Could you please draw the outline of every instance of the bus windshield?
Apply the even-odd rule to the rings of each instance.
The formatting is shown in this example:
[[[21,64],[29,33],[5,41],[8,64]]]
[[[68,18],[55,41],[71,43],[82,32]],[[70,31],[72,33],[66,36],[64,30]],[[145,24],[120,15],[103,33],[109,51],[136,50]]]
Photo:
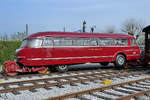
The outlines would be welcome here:
[[[28,40],[28,44],[27,42],[28,47],[34,48],[35,47],[40,47],[42,44],[42,39],[39,39],[36,38]]]
[[[26,40],[28,39],[26,39],[22,41],[21,48],[23,48],[27,46],[33,48],[40,47],[42,44],[42,39],[39,39],[35,38],[33,39]]]
[[[22,42],[21,46],[20,47],[20,48],[24,48],[27,44],[27,39],[24,39]]]

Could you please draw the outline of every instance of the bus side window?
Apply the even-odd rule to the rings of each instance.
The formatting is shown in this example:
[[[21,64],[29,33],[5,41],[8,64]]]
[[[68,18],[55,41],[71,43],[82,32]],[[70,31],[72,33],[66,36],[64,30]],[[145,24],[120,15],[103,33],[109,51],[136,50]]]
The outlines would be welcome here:
[[[83,42],[82,38],[74,38],[73,45],[74,46],[83,46],[84,42]]]
[[[62,46],[72,46],[72,38],[66,37],[67,38],[63,38],[61,42],[62,44]]]
[[[98,46],[98,39],[95,38],[91,38],[91,46]]]
[[[43,46],[53,46],[53,43],[51,38],[50,37],[46,37],[44,40]]]
[[[131,40],[131,46],[137,46],[135,39],[131,39],[130,42]]]
[[[128,40],[126,39],[115,39],[115,45],[118,46],[127,46],[128,44]]]
[[[88,38],[74,38],[74,40],[73,45],[76,46],[90,46],[90,39]]]
[[[54,38],[54,46],[72,46],[72,38],[64,37],[65,38],[59,37],[61,38],[56,37],[58,38]]]
[[[110,38],[101,38],[99,39],[100,41],[99,45],[100,43],[100,46],[114,46],[114,40]]]
[[[83,40],[83,46],[90,46],[90,38],[82,38]]]

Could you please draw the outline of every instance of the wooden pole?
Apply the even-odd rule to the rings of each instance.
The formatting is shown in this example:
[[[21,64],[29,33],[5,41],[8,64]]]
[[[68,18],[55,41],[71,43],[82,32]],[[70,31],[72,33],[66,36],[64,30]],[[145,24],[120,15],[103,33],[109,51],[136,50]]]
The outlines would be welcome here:
[[[28,36],[28,24],[26,24],[26,36]]]

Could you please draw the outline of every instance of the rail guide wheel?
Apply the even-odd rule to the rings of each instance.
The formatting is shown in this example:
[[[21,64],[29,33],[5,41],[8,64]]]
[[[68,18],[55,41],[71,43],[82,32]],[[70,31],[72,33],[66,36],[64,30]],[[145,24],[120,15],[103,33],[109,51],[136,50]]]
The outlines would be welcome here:
[[[43,74],[45,74],[47,72],[48,68],[46,67],[42,68],[44,69],[38,71],[38,73]]]
[[[4,64],[3,67],[3,73],[9,76],[14,76],[18,74],[19,73],[12,70],[20,69],[19,68],[19,67],[16,63],[8,62]]]

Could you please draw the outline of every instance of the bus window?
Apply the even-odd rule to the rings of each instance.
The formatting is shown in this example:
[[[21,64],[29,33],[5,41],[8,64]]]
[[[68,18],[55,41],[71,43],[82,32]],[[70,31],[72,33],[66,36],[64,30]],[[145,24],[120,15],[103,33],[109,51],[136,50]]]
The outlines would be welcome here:
[[[131,39],[131,46],[137,46],[135,39]]]
[[[100,44],[99,42],[100,46],[114,46],[114,40],[110,38],[100,38]]]
[[[72,46],[72,38],[54,38],[54,46]]]
[[[80,38],[74,38],[74,40],[73,45],[76,46],[83,46],[83,40]]]
[[[27,46],[27,44],[28,40],[26,39],[25,38],[22,42],[21,46],[19,47],[22,48],[23,48]]]
[[[62,42],[61,40],[62,43],[62,46],[72,46],[72,38],[62,38]]]
[[[52,41],[50,37],[46,37],[44,41],[43,46],[53,46],[53,45]]]
[[[42,43],[42,39],[34,38],[36,39],[32,39],[28,40],[28,47],[34,48],[41,47]]]
[[[115,39],[115,45],[118,46],[127,46],[128,44],[128,40],[126,39]]]
[[[95,38],[91,38],[91,46],[98,46],[98,39]]]
[[[83,38],[83,46],[90,46],[90,39],[88,38]]]
[[[72,45],[77,46],[90,46],[90,39],[88,38],[74,38],[74,44]]]

